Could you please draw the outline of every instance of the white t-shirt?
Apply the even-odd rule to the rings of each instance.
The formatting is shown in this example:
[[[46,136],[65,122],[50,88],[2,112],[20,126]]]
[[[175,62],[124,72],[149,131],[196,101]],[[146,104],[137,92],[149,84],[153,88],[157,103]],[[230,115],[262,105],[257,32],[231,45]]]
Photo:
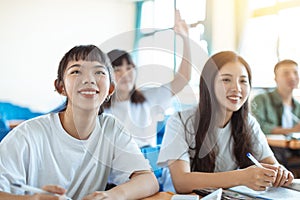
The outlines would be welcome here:
[[[293,115],[292,110],[292,106],[287,105],[283,104],[282,122],[282,127],[285,128],[292,128],[294,125],[294,123],[292,115]]]
[[[24,194],[24,192],[10,187],[10,183],[16,182],[17,183],[27,184],[39,188],[45,185],[53,184],[61,186],[67,190],[67,196],[75,199],[79,199],[95,191],[104,191],[107,181],[110,172],[115,178],[114,183],[120,184],[128,181],[131,174],[136,171],[145,170],[150,170],[149,162],[145,160],[138,147],[130,135],[125,132],[122,126],[112,117],[103,113],[97,121],[95,128],[87,140],[79,140],[69,135],[62,127],[58,114],[49,114],[29,120],[12,130],[0,144],[0,190],[11,193],[20,194]]]
[[[158,160],[158,165],[163,166],[167,166],[168,160],[183,160],[190,163],[190,157],[194,157],[194,150],[192,150],[188,147],[195,147],[194,135],[195,133],[194,128],[194,124],[196,108],[182,112],[181,111],[182,122],[178,114],[178,113],[170,117],[167,123],[166,131],[163,140]],[[230,171],[238,168],[235,158],[233,150],[233,139],[231,136],[231,123],[229,123],[223,128],[218,128],[216,143],[217,143],[219,150],[217,157],[216,156],[215,172]],[[268,145],[267,141],[265,136],[261,130],[259,125],[255,118],[249,114],[248,121],[252,131],[252,139],[254,146],[254,150],[253,155],[259,160],[266,158],[273,155],[273,153]],[[188,119],[187,130],[190,132],[186,134],[184,125]]]
[[[139,147],[147,146],[148,145],[152,146],[156,146],[157,122],[164,120],[164,113],[170,104],[172,99],[172,95],[169,84],[156,88],[152,88],[142,91],[146,99],[146,101],[142,103],[135,104],[130,101],[131,100],[118,102],[118,101],[112,103],[111,107],[109,109],[105,109],[105,112],[113,115],[122,122],[131,135],[132,134]]]

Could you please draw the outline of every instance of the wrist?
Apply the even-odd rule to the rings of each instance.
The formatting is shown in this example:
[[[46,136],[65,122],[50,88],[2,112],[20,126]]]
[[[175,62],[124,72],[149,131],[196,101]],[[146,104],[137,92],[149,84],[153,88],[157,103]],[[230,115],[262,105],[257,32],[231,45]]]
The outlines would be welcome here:
[[[245,169],[241,169],[233,171],[235,172],[234,177],[235,177],[234,181],[235,179],[234,183],[236,186],[243,185],[245,185],[244,180],[245,180],[244,176],[245,178],[245,173],[247,173]]]
[[[126,192],[121,188],[123,187],[117,186],[107,191],[108,195],[113,197],[113,199],[123,200],[123,199],[125,200],[126,198]]]

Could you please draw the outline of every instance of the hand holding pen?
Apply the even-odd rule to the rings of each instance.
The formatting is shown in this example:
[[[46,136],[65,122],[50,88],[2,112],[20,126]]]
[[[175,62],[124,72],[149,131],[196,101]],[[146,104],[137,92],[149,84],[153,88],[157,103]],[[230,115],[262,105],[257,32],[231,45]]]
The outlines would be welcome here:
[[[65,189],[55,185],[47,185],[42,188],[44,189],[42,189],[27,185],[24,184],[12,183],[12,186],[21,190],[31,192],[41,196],[37,198],[40,199],[49,199],[49,195],[50,195],[57,198],[55,199],[62,200],[72,200],[71,198],[64,195],[66,191]],[[42,197],[44,196],[45,198]]]
[[[272,165],[264,164],[260,163],[249,153],[248,152],[247,156],[255,165],[256,166],[251,166],[242,170],[243,174],[241,177],[242,181],[241,185],[244,185],[254,190],[261,191],[265,191],[267,187],[268,187],[272,186],[275,181],[276,177],[276,171],[277,167]]]
[[[275,180],[271,183],[273,183],[272,186],[277,187],[279,187],[285,185],[289,185],[292,181],[294,179],[293,174],[286,169],[286,168],[281,165],[275,166],[276,165],[263,164],[263,165],[256,160],[250,153],[247,153],[247,157],[257,166],[261,168],[264,168],[274,170],[276,171]]]

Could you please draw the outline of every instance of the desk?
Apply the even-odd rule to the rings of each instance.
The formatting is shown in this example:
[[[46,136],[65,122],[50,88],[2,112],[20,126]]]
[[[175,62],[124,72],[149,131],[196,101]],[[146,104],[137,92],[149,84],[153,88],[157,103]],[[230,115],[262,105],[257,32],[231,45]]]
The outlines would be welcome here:
[[[169,192],[159,192],[149,197],[148,197],[141,200],[170,200],[173,195],[173,193]]]
[[[21,123],[25,121],[23,120],[9,120],[8,122],[9,124],[9,126],[12,130],[14,128]]]
[[[275,135],[269,135],[265,136],[267,137],[268,144],[273,147],[287,148],[297,150],[295,149],[300,149],[300,140],[291,139],[287,139],[284,135],[277,135],[273,134]]]

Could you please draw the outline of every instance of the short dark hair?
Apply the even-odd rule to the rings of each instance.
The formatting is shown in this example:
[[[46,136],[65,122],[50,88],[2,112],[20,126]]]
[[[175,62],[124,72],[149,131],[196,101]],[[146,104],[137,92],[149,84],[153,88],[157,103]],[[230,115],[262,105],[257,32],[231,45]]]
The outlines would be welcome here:
[[[135,69],[136,67],[136,66],[133,61],[132,58],[129,53],[123,50],[118,49],[114,49],[107,53],[107,55],[109,58],[111,62],[111,64],[114,70],[115,67],[122,66],[124,61],[126,61],[127,64],[132,65]],[[130,93],[130,101],[135,104],[140,104],[146,101],[146,99],[142,92],[137,89],[135,83],[134,86],[131,92]],[[109,101],[103,103],[103,105],[106,109],[107,108],[111,107],[112,99],[113,97],[109,99]]]
[[[287,59],[280,61],[275,65],[274,70],[274,74],[276,74],[276,72],[281,65],[290,64],[292,64],[298,66],[297,62],[294,61],[290,59]]]
[[[100,63],[105,65],[108,71],[110,82],[110,84],[114,84],[114,80],[113,71],[110,61],[107,55],[95,45],[78,45],[80,46],[76,46],[71,49],[64,55],[59,64],[57,74],[57,79],[55,83],[55,87],[58,92],[59,90],[59,84],[61,83],[64,85],[63,79],[65,71],[69,62],[72,61],[77,61],[81,60],[88,61],[96,61]],[[66,101],[59,111],[63,111],[65,110],[68,103],[68,98]],[[104,109],[102,104],[98,113],[99,115],[102,114]]]

